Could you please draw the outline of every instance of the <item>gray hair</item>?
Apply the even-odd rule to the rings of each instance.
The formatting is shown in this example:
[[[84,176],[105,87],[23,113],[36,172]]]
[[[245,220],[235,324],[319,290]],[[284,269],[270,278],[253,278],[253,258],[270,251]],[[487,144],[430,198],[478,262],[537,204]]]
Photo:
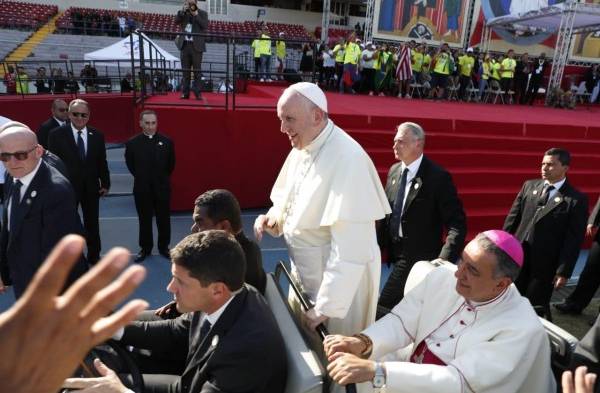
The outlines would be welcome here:
[[[74,106],[77,105],[84,105],[87,109],[89,113],[90,109],[88,102],[82,99],[75,99],[70,102],[68,108],[70,112]]]
[[[486,252],[492,254],[495,258],[497,262],[492,276],[496,279],[506,277],[510,278],[514,282],[517,278],[521,269],[511,257],[488,238],[485,234],[479,233],[474,239],[477,243],[478,246]]]
[[[420,140],[424,141],[425,139],[425,133],[423,129],[419,124],[411,122],[403,122],[405,123],[401,123],[398,127],[398,130],[403,129],[408,130],[412,133],[416,140]]]

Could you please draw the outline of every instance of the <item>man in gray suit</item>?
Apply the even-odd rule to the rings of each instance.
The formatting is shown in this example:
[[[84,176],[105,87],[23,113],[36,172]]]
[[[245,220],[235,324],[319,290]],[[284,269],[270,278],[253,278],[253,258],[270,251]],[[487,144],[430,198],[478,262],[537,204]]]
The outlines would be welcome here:
[[[206,50],[204,36],[194,35],[182,34],[177,36],[175,42],[177,47],[180,51],[180,58],[183,70],[182,99],[189,99],[191,72],[192,67],[194,72],[194,93],[197,99],[201,99],[200,90],[201,67],[203,52]],[[206,12],[198,8],[197,4],[197,0],[185,0],[183,9],[178,12],[175,18],[175,22],[180,25],[184,33],[203,33],[207,31],[208,25],[208,16]]]

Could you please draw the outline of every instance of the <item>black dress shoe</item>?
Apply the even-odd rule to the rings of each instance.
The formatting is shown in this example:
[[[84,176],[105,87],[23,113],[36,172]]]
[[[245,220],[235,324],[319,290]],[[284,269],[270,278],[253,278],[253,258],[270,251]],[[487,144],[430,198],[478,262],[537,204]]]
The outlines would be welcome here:
[[[165,249],[159,249],[159,254],[167,259],[171,260],[170,259],[170,252],[168,248],[163,248]]]
[[[196,99],[197,100],[202,100],[202,94],[201,96],[200,92],[194,92]]]
[[[189,99],[189,94],[182,94],[180,98],[183,99]]]
[[[582,310],[575,305],[575,304],[569,302],[565,302],[558,304],[554,304],[554,306],[560,313],[565,314],[575,314],[573,315],[581,314]]]
[[[135,263],[140,263],[144,261],[150,254],[151,253],[143,250],[141,250],[136,256],[134,260]]]

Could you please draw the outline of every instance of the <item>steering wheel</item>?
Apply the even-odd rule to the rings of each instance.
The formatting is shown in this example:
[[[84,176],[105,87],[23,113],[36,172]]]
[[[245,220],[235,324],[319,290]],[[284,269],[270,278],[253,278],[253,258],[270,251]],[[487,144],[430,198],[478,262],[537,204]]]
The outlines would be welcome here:
[[[133,359],[131,353],[123,348],[121,344],[113,339],[108,341],[96,347],[89,352],[80,364],[73,377],[90,378],[100,377],[93,363],[94,359],[98,358],[109,368],[116,371],[123,383],[121,375],[125,374],[130,376],[131,380],[127,381],[127,385],[134,384],[128,388],[137,393],[142,393],[144,390],[144,383],[142,374],[139,368]],[[63,392],[67,392],[71,390],[63,390]]]

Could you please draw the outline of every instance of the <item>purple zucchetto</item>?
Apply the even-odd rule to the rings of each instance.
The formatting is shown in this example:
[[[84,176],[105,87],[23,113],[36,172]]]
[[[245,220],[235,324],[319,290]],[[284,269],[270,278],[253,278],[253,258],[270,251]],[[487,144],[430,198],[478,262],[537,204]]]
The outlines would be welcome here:
[[[488,238],[488,239],[510,256],[513,260],[519,267],[523,266],[524,253],[520,242],[512,235],[502,230],[489,230],[482,233]]]

